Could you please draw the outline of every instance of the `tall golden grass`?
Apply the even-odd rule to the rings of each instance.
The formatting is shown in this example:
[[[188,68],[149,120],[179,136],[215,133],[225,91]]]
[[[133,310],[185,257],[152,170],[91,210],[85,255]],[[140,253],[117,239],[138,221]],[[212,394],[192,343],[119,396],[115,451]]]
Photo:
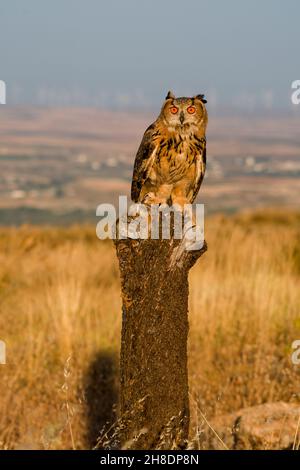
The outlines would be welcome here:
[[[121,319],[121,310],[118,267],[112,243],[99,241],[92,226],[76,226],[69,228],[40,228],[24,226],[18,229],[1,228],[0,233],[0,338],[7,343],[7,365],[0,365],[0,448],[7,449],[39,448],[46,449],[88,448],[92,446],[91,433],[101,433],[101,413],[109,417],[107,406],[111,406],[116,396],[117,386],[116,369],[113,365],[119,351]],[[189,365],[191,408],[191,436],[195,435],[205,424],[201,418],[203,413],[208,420],[213,416],[248,406],[276,400],[299,402],[300,394],[299,368],[291,363],[291,343],[300,337],[300,213],[260,212],[230,216],[214,216],[207,219],[206,234],[209,250],[192,270],[190,276],[190,310]]]

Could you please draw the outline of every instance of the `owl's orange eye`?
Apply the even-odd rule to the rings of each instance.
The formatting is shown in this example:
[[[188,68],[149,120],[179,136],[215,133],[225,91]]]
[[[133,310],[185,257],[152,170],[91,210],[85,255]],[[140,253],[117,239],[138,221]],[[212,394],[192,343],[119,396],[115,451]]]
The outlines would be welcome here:
[[[172,114],[176,114],[178,112],[178,108],[176,106],[172,106],[170,109],[170,111]]]
[[[187,108],[187,112],[190,114],[194,114],[196,110],[194,106],[190,106]]]

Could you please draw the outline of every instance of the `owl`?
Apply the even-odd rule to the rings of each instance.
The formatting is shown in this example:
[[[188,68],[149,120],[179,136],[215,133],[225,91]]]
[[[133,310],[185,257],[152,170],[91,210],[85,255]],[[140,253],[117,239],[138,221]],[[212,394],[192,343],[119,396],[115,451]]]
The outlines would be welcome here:
[[[134,202],[140,202],[148,205],[155,204],[176,204],[181,207],[194,201],[202,183],[206,166],[206,130],[208,119],[204,95],[197,95],[193,97],[180,97],[176,98],[172,92],[168,92],[159,115],[155,122],[146,129],[135,159],[131,190],[131,197]]]

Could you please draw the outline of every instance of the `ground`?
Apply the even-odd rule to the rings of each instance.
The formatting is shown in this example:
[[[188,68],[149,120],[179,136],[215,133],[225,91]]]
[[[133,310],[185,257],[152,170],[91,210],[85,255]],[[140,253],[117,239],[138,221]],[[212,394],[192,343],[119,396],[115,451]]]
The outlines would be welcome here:
[[[108,421],[114,420],[118,393],[117,376],[120,337],[121,305],[118,267],[113,244],[96,239],[94,226],[81,225],[68,228],[39,227],[1,228],[0,235],[0,337],[7,344],[7,365],[0,365],[0,448],[40,448],[44,449],[91,448]],[[189,370],[191,418],[191,440],[197,442],[199,434],[213,417],[245,407],[278,400],[300,403],[299,377],[300,367],[291,363],[292,342],[300,337],[300,249],[300,214],[295,212],[257,211],[231,216],[215,215],[206,219],[208,251],[190,272],[189,327]]]

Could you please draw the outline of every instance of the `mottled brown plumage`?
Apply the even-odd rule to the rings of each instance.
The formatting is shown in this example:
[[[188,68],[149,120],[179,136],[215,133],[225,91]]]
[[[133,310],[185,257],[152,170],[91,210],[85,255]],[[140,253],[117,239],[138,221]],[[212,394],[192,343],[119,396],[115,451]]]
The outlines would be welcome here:
[[[207,123],[207,114],[204,95],[200,95],[190,98],[177,98],[169,91],[160,114],[155,122],[149,126],[145,132],[135,159],[131,191],[132,200],[136,202],[143,202],[147,204],[159,204],[163,203],[183,205],[194,201],[200,188],[204,176],[206,164],[206,140],[205,135]]]

